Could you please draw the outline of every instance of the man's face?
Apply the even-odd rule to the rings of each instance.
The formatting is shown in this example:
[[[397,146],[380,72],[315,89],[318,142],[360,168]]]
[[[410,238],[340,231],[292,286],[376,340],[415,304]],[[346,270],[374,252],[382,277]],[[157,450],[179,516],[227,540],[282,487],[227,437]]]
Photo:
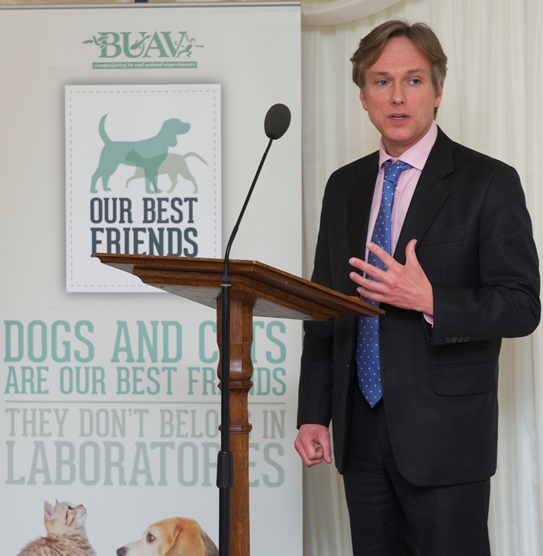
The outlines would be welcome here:
[[[435,91],[432,83],[430,63],[413,44],[410,40],[404,37],[396,37],[389,40],[380,56],[374,64],[365,71],[365,88],[359,92],[363,107],[368,113],[369,118],[382,135],[388,154],[394,157],[398,157],[423,137],[429,129],[434,119],[434,109],[439,106],[442,96],[442,87]]]

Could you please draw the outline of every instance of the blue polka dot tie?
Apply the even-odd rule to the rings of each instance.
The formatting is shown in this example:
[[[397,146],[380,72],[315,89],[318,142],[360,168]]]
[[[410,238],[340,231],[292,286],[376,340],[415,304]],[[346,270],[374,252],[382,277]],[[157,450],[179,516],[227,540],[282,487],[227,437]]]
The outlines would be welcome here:
[[[370,407],[374,407],[382,397],[379,345],[379,317],[360,317],[358,321],[357,362],[358,384],[363,395]],[[384,164],[384,175],[383,190],[379,210],[373,232],[371,241],[391,254],[391,216],[395,190],[401,172],[412,167],[408,164],[400,161],[394,162],[387,160]],[[367,262],[372,265],[386,271],[386,266],[373,253],[369,252]],[[371,300],[367,300],[370,304],[377,305],[379,304]],[[369,275],[367,279],[374,279]]]

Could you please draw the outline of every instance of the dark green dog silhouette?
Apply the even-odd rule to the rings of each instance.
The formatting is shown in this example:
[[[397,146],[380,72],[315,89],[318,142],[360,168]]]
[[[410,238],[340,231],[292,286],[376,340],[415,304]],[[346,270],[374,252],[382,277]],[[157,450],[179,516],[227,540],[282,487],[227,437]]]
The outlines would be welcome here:
[[[190,124],[177,119],[169,119],[164,122],[160,130],[155,136],[139,141],[114,141],[110,139],[105,130],[105,122],[107,114],[100,119],[99,133],[104,143],[97,168],[92,177],[91,186],[91,193],[97,193],[97,180],[102,179],[102,186],[104,191],[112,190],[108,185],[109,180],[121,164],[133,166],[138,166],[137,162],[127,159],[128,153],[135,153],[135,155],[148,160],[162,157],[162,162],[168,153],[170,147],[177,145],[177,136],[187,133],[190,129]],[[157,191],[156,184],[158,173],[158,166],[157,173],[148,181],[155,184],[155,192]],[[132,160],[136,157],[131,155]]]

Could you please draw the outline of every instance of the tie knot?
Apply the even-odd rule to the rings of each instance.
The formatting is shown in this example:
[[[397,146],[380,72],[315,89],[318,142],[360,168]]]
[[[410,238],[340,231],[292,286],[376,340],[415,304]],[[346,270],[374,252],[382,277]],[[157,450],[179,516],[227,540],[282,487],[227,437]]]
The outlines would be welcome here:
[[[397,184],[400,174],[405,170],[412,168],[409,164],[399,160],[395,162],[391,160],[387,160],[384,164],[384,180]]]

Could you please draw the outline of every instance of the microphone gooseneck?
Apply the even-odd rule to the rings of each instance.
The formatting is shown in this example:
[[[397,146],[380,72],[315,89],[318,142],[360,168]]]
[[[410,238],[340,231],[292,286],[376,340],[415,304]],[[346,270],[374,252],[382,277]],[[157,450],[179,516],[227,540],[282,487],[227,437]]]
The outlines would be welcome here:
[[[255,186],[273,141],[282,137],[288,129],[291,121],[291,113],[288,107],[283,104],[274,104],[268,111],[265,117],[264,124],[265,134],[270,140],[265,150],[242,208],[235,225],[232,231],[225,251],[224,262],[224,277],[228,278],[228,265],[231,247],[236,236],[242,219],[251,197]]]

